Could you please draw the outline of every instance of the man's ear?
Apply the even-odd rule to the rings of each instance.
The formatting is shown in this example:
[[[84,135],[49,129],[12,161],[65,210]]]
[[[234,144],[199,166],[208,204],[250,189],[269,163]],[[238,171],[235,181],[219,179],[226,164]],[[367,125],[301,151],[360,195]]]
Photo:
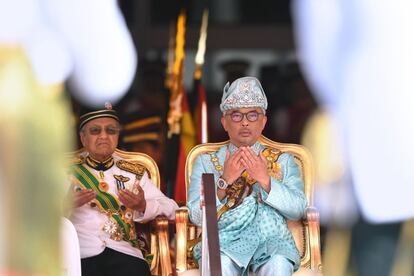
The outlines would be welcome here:
[[[262,133],[266,125],[267,121],[267,116],[265,115],[264,114],[263,119],[261,122],[261,124],[262,122],[261,131]]]
[[[83,147],[85,147],[85,141],[86,143],[85,139],[86,141],[85,135],[86,134],[82,131],[79,132],[80,137],[80,141],[81,141]]]
[[[263,126],[262,128],[263,130],[267,122],[267,117],[268,116],[264,115],[263,120]]]

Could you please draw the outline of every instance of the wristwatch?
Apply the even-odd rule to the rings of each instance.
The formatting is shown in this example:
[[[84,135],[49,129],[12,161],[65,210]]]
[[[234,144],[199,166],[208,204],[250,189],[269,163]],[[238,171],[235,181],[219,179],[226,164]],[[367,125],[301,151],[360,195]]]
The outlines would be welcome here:
[[[219,177],[217,181],[217,183],[216,183],[218,188],[224,190],[228,187],[228,183],[223,178]]]

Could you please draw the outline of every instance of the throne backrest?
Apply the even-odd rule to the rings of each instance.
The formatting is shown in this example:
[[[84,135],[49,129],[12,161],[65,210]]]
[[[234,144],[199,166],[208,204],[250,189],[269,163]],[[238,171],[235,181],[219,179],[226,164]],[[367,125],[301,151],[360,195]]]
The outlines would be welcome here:
[[[296,144],[288,144],[275,142],[261,135],[259,142],[266,147],[269,147],[277,150],[283,153],[289,153],[293,155],[300,169],[304,184],[304,191],[308,202],[308,206],[313,206],[313,176],[311,156],[308,150],[303,146]],[[309,232],[307,229],[307,222],[303,220],[299,221],[288,221],[288,226],[294,237],[296,244],[301,256],[301,266],[310,267],[310,260],[311,256],[310,252],[311,248],[311,244],[309,240]],[[216,151],[223,146],[230,142],[225,140],[225,142],[200,144],[192,149],[188,155],[186,162],[185,180],[187,194],[193,165],[198,155]]]

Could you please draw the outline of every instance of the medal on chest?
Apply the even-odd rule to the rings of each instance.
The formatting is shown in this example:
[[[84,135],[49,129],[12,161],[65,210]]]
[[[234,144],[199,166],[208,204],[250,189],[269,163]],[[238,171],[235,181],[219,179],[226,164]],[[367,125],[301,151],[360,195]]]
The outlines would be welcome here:
[[[126,177],[122,175],[114,175],[114,177],[116,181],[117,189],[120,190],[125,189],[126,187],[125,183],[129,181],[131,179],[128,177]]]
[[[109,185],[104,180],[104,175],[103,171],[99,171],[99,178],[100,176],[99,183],[99,189],[104,192],[107,192],[109,189]]]
[[[107,218],[107,221],[104,223],[103,230],[105,233],[109,234],[111,239],[117,241],[119,241],[123,239],[123,234],[118,225],[109,215]]]

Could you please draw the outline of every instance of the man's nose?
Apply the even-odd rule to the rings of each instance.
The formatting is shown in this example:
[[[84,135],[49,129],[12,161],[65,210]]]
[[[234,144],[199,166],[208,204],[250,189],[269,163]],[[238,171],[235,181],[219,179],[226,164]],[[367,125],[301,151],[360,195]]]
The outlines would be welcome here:
[[[244,115],[241,122],[242,126],[246,126],[250,123],[249,122],[246,115]]]
[[[109,136],[106,130],[104,129],[103,128],[98,137],[101,138],[107,138]]]

